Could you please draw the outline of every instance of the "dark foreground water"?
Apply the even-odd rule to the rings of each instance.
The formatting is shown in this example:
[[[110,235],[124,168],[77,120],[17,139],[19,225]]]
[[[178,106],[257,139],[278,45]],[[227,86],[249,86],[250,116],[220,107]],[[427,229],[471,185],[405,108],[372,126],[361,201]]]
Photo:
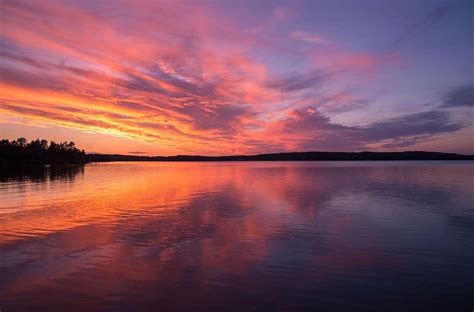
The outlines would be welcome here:
[[[3,172],[0,179],[0,310],[4,312],[28,310],[41,311],[83,311],[98,310],[121,311],[423,311],[472,311],[474,307],[474,162],[272,162],[108,163],[34,171]]]

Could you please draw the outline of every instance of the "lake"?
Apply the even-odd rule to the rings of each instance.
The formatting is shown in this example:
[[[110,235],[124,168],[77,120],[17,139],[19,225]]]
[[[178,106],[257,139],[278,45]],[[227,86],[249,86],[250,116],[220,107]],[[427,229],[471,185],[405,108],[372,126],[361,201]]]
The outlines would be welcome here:
[[[47,168],[17,172],[2,172],[0,180],[0,310],[4,312],[25,310],[46,311],[83,311],[96,310],[119,311],[404,311],[472,311],[474,304],[474,161],[399,162],[125,162],[89,164],[82,167]]]

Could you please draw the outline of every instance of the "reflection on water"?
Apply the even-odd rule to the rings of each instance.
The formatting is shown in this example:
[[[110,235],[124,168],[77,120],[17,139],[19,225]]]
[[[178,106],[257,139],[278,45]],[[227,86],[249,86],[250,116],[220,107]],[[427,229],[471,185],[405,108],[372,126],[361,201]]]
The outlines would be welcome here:
[[[11,311],[27,309],[42,310],[147,310],[174,311],[245,310],[296,311],[300,310],[401,311],[407,308],[419,310],[460,309],[472,310],[474,287],[474,217],[473,198],[474,162],[267,162],[201,163],[136,163],[93,164],[71,170],[69,174],[46,174],[25,178],[1,177],[0,185],[0,310]]]
[[[69,166],[37,166],[3,167],[0,168],[0,182],[7,182],[11,181],[22,182],[28,181],[41,182],[53,181],[58,179],[71,181],[79,174],[83,175],[84,171],[84,165],[71,165]]]

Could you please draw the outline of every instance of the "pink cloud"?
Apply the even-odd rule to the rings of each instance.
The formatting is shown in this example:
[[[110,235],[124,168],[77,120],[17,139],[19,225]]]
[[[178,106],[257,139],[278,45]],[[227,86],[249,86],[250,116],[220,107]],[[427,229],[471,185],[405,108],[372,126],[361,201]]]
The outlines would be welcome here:
[[[349,70],[368,71],[372,71],[384,65],[391,64],[400,64],[401,58],[399,54],[395,53],[389,53],[379,54],[364,52],[355,52],[343,50],[339,48],[334,48],[327,50],[314,52],[313,56],[314,64],[315,66],[319,66],[333,70]]]
[[[299,16],[300,12],[299,12],[298,8],[290,6],[277,6],[273,11],[273,15],[276,20],[281,22],[282,21],[286,21],[295,19]]]
[[[330,41],[321,36],[302,31],[295,31],[290,34],[290,37],[294,39],[303,41],[309,43],[322,45],[326,45],[330,43]]]

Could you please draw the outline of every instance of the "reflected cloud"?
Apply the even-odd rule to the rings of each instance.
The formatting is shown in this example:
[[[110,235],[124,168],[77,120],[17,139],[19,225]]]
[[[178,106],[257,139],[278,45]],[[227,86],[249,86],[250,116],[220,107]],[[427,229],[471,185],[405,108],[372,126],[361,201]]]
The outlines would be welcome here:
[[[455,238],[469,229],[472,219],[470,205],[472,168],[464,164],[396,163],[313,162],[295,163],[268,162],[218,163],[138,163],[108,163],[86,166],[82,178],[65,183],[42,181],[46,188],[37,188],[38,183],[22,181],[23,189],[9,190],[13,197],[0,199],[0,225],[3,230],[0,237],[0,277],[1,300],[7,308],[14,300],[16,308],[34,302],[35,307],[55,309],[81,301],[87,309],[142,304],[151,300],[172,308],[178,297],[186,296],[196,310],[206,310],[211,305],[229,302],[236,291],[242,296],[259,293],[261,300],[251,299],[253,303],[264,304],[279,287],[269,289],[267,285],[291,285],[292,295],[304,300],[283,299],[290,304],[300,304],[312,297],[309,293],[330,291],[332,284],[366,276],[369,283],[373,272],[411,272],[409,276],[417,276],[405,259],[406,249],[433,248],[437,253],[445,231],[456,232]],[[458,253],[456,244],[447,244],[441,257]],[[44,293],[61,293],[60,300],[53,300]],[[421,235],[413,237],[413,231],[430,233],[430,240]],[[438,277],[452,275],[452,270],[440,271],[438,266]]]

